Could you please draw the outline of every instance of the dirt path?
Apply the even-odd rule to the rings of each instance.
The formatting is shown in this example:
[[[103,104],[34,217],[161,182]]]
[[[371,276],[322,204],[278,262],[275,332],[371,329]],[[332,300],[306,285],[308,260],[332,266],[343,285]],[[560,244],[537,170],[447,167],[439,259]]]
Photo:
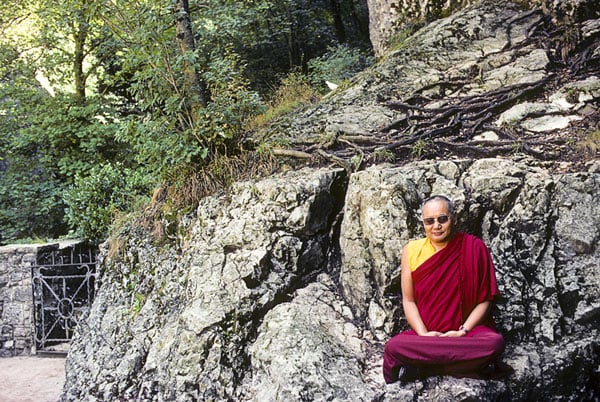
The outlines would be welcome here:
[[[65,379],[65,358],[51,357],[20,356],[18,357],[12,357],[0,358],[0,402],[55,402],[59,400]]]

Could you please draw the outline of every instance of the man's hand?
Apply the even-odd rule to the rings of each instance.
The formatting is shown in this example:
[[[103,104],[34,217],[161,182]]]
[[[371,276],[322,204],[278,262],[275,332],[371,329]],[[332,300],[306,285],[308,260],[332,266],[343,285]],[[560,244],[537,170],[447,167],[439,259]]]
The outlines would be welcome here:
[[[429,331],[425,333],[420,336],[442,336],[444,335],[440,332],[436,331]]]
[[[462,337],[466,335],[466,332],[462,330],[456,330],[458,331],[452,330],[450,331],[448,331],[440,335],[442,337]]]

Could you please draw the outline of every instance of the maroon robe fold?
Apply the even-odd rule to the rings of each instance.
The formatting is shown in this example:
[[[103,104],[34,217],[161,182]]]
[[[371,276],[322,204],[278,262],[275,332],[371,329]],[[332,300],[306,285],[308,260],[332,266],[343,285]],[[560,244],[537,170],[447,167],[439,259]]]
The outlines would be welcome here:
[[[428,259],[412,273],[415,301],[426,328],[430,331],[445,332],[451,330],[458,330],[476,305],[485,301],[491,301],[499,294],[491,256],[487,248],[479,238],[459,231],[447,246]],[[389,340],[385,347],[383,369],[386,382],[396,381],[399,367],[403,365],[410,365],[427,369],[435,373],[462,375],[479,370],[491,362],[502,352],[504,345],[503,337],[495,332],[492,318],[490,314],[485,322],[469,331],[468,336],[455,338],[419,336],[412,330],[402,332]]]

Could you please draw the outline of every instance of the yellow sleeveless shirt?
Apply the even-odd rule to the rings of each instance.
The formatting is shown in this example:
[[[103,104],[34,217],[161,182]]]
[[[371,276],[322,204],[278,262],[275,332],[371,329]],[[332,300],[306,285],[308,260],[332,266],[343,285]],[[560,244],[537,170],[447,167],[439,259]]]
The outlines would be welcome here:
[[[424,238],[411,241],[406,245],[408,256],[408,264],[411,272],[416,270],[420,265],[432,256],[436,252],[434,248],[428,238]]]

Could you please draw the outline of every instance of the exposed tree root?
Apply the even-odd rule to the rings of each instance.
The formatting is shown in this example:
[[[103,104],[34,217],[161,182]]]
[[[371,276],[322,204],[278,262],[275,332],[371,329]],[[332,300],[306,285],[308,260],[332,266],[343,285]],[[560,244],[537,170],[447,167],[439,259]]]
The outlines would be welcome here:
[[[500,114],[519,103],[538,100],[544,102],[548,94],[568,81],[580,80],[593,75],[600,76],[600,65],[596,51],[600,40],[596,34],[583,41],[567,27],[553,27],[546,16],[540,15],[527,32],[527,40],[519,44],[518,49],[534,43],[545,48],[552,59],[552,67],[544,79],[534,82],[514,84],[478,94],[461,96],[444,96],[449,89],[454,93],[467,93],[474,81],[462,78],[444,80],[424,86],[402,99],[382,103],[402,116],[374,133],[354,134],[337,133],[324,143],[296,144],[295,150],[277,151],[276,155],[307,159],[316,154],[323,160],[336,164],[350,170],[356,170],[382,159],[402,164],[416,158],[459,156],[489,157],[494,156],[506,156],[518,153],[528,155],[540,160],[560,160],[568,154],[574,155],[573,138],[566,139],[569,134],[562,133],[558,130],[542,133],[527,132],[517,123],[497,126],[494,122]],[[587,117],[586,127],[600,129],[598,108]],[[546,112],[530,112],[519,118],[523,119],[566,113],[550,111]],[[435,100],[422,94],[435,89],[440,90]],[[480,134],[491,132],[486,141]],[[526,18],[530,14],[517,17]],[[571,43],[579,44],[576,48]]]

